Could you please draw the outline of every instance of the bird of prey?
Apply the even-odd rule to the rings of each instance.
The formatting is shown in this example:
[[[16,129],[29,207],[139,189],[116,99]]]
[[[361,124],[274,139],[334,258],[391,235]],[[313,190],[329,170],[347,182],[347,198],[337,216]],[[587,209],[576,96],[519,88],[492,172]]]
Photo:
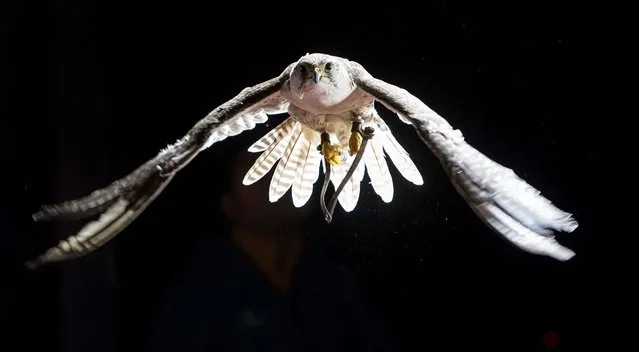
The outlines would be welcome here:
[[[419,99],[403,89],[374,77],[355,61],[319,53],[305,55],[291,64],[278,76],[243,90],[239,94],[215,109],[194,125],[186,135],[126,176],[82,198],[43,207],[32,217],[36,220],[83,218],[99,214],[99,219],[88,223],[76,234],[64,239],[35,259],[26,263],[31,269],[45,263],[79,257],[101,246],[119,233],[138,216],[161,192],[179,171],[204,150],[216,143],[266,122],[270,115],[287,113],[288,117],[250,147],[249,152],[262,152],[243,179],[245,186],[254,183],[275,167],[269,190],[269,200],[275,202],[291,188],[294,207],[303,206],[310,198],[321,167],[324,177],[320,200],[326,221],[331,222],[336,202],[348,213],[356,206],[364,173],[369,176],[374,191],[387,203],[393,199],[393,186],[385,153],[405,179],[417,185],[423,184],[421,175],[407,153],[393,136],[386,123],[379,117],[374,104],[378,102],[396,114],[403,123],[413,126],[419,137],[438,158],[454,187],[480,219],[493,230],[523,250],[565,261],[574,256],[574,252],[558,243],[554,237],[554,231],[573,232],[578,226],[572,215],[559,209],[511,170],[493,161],[467,143],[461,133]],[[325,199],[326,189],[331,181],[335,190],[327,205]]]

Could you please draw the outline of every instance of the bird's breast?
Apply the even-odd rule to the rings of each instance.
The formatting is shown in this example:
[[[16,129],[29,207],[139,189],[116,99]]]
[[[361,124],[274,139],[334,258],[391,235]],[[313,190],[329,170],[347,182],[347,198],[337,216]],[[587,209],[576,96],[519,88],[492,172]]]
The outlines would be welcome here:
[[[292,104],[306,111],[318,114],[342,114],[371,104],[373,100],[369,95],[358,89],[348,92],[348,94],[337,94],[337,92],[331,91],[330,87],[325,87],[321,85],[306,85],[297,93],[292,92],[289,85],[285,84],[282,88],[281,94]]]

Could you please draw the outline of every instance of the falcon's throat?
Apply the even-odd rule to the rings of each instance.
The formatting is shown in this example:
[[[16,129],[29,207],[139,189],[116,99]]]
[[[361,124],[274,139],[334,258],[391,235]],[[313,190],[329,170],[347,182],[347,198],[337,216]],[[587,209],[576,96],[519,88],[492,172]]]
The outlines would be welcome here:
[[[304,81],[298,95],[300,101],[305,106],[313,109],[311,110],[320,109],[332,105],[331,96],[331,90],[327,82],[323,82],[320,78],[319,82],[315,82],[315,78],[311,77]]]

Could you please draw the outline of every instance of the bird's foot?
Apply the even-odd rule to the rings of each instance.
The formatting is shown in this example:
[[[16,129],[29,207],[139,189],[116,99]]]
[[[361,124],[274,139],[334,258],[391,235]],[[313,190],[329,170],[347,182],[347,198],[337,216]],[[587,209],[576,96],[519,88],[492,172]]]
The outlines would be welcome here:
[[[336,165],[340,164],[341,160],[341,157],[340,148],[326,141],[322,143],[322,153],[324,156],[327,162],[331,163],[332,165]]]
[[[341,163],[341,152],[339,147],[334,145],[328,140],[323,140],[321,144],[321,153],[323,154],[326,161],[327,162],[333,165],[337,165]]]
[[[353,131],[350,136],[349,141],[349,152],[351,156],[356,155],[359,151],[360,148],[362,144],[363,138],[362,134],[358,131]]]

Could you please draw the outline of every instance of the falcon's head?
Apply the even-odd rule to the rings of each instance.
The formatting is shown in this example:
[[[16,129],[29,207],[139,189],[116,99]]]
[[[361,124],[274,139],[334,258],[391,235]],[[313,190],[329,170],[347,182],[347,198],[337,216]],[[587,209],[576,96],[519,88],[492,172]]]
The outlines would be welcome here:
[[[307,54],[299,59],[290,76],[290,92],[301,102],[316,106],[332,106],[341,102],[349,96],[354,91],[355,87],[349,71],[348,62],[341,58],[323,54]]]

